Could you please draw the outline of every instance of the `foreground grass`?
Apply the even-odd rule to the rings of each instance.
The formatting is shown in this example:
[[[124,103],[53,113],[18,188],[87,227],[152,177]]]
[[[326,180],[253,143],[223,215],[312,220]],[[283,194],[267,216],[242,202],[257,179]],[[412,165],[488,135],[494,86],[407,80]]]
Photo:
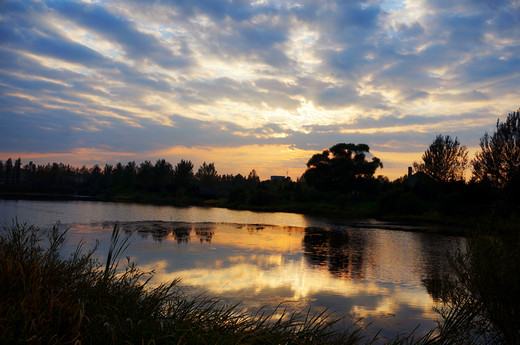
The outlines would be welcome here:
[[[283,309],[251,315],[241,311],[239,305],[226,305],[222,301],[205,296],[187,296],[177,285],[178,281],[152,287],[147,279],[151,277],[129,261],[124,269],[118,269],[118,260],[128,244],[115,227],[105,265],[93,258],[94,251],[83,252],[80,244],[69,258],[60,257],[60,248],[67,234],[56,227],[46,232],[35,227],[15,223],[0,230],[0,344],[374,344],[520,344],[520,233],[517,219],[506,224],[491,221],[468,238],[468,250],[450,256],[452,273],[439,282],[442,304],[438,311],[443,319],[437,328],[422,337],[406,335],[387,340],[371,336],[355,321],[335,318],[327,313],[313,314],[309,312],[287,313]]]
[[[449,256],[450,264],[454,274],[445,277],[442,283],[441,295],[444,305],[438,310],[443,319],[443,323],[439,327],[439,332],[443,339],[447,339],[454,344],[503,344],[520,345],[520,223],[517,217],[506,220],[496,217],[490,217],[479,226],[468,238],[468,249],[464,252],[460,251]]]
[[[355,322],[348,322],[348,327],[338,327],[338,323],[348,321],[333,318],[331,314],[289,313],[279,310],[272,313],[259,313],[252,315],[241,312],[238,305],[226,305],[218,300],[202,296],[194,297],[186,296],[176,285],[178,281],[153,287],[149,286],[146,274],[129,262],[124,270],[117,269],[118,258],[127,246],[126,240],[119,238],[118,228],[114,229],[110,248],[105,265],[93,258],[93,251],[83,252],[80,244],[69,258],[60,257],[60,248],[67,234],[56,227],[45,232],[35,227],[15,223],[11,226],[4,226],[0,234],[0,343],[7,344],[370,344],[376,342],[376,337],[371,337]],[[388,340],[388,344],[434,343],[430,334],[418,339],[410,335]]]

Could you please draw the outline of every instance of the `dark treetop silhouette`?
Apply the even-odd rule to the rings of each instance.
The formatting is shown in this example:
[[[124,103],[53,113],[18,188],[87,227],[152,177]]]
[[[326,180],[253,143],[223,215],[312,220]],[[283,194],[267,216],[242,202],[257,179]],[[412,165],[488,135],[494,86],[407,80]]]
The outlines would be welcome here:
[[[423,155],[420,163],[414,162],[413,166],[416,172],[420,171],[437,181],[442,181],[446,182],[453,181],[459,181],[464,179],[464,172],[468,165],[468,151],[466,146],[461,145],[457,137],[454,139],[447,135],[444,136],[439,134]]]
[[[313,155],[307,163],[308,168],[303,175],[303,179],[309,184],[315,187],[326,190],[333,190],[350,191],[355,190],[360,186],[363,179],[368,179],[372,178],[377,168],[384,167],[379,158],[373,157],[371,161],[366,160],[366,154],[369,153],[369,146],[365,144],[351,144],[339,143],[320,153]]]

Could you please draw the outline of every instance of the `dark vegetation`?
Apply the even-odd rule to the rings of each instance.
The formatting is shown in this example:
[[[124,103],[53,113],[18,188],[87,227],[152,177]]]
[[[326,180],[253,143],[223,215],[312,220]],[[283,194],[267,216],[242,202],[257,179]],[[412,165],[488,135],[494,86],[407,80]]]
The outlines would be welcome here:
[[[126,243],[125,239],[121,239],[119,229],[114,227],[110,249],[104,266],[93,258],[93,250],[83,254],[80,247],[68,258],[60,257],[60,247],[66,235],[56,227],[46,233],[35,227],[15,223],[0,230],[0,333],[0,343],[5,344],[353,344],[371,344],[376,340],[354,321],[341,320],[326,312],[315,314],[310,312],[286,313],[281,306],[273,312],[261,311],[252,316],[240,310],[240,305],[227,305],[223,302],[206,296],[187,297],[176,285],[178,281],[151,287],[149,280],[150,273],[145,273],[129,261],[125,268],[118,268],[118,257],[123,253]],[[432,334],[421,337],[410,335],[397,337],[386,343],[391,344],[431,343]]]
[[[459,251],[448,256],[452,272],[443,276],[437,282],[433,290],[442,304],[437,310],[442,318],[443,322],[439,324],[438,331],[442,339],[450,339],[442,344],[520,344],[520,296],[518,292],[520,288],[520,229],[517,217],[505,221],[499,217],[493,216],[487,221],[482,223],[468,237],[468,247],[466,251]]]
[[[0,343],[5,344],[352,344],[483,344],[520,344],[520,298],[518,293],[520,286],[520,234],[517,223],[494,220],[483,226],[469,238],[467,251],[449,255],[451,271],[435,280],[429,280],[427,288],[439,302],[438,311],[441,317],[438,327],[425,334],[401,334],[392,339],[382,339],[370,333],[355,320],[341,319],[326,311],[314,314],[310,311],[291,313],[285,312],[282,305],[273,311],[262,310],[254,315],[242,311],[239,305],[231,305],[208,296],[188,296],[177,286],[178,280],[158,285],[149,284],[154,272],[143,272],[127,258],[126,267],[118,267],[119,260],[126,247],[128,238],[122,238],[118,226],[114,227],[110,248],[104,264],[94,258],[94,251],[83,252],[80,244],[69,257],[63,257],[60,248],[67,235],[56,226],[47,231],[15,222],[0,229]],[[330,237],[328,250],[341,250]],[[316,232],[307,241],[313,241],[327,234]]]
[[[326,216],[363,218],[370,217],[421,222],[436,222],[471,227],[483,217],[490,216],[492,212],[507,217],[518,213],[520,204],[520,111],[509,113],[505,122],[498,121],[493,135],[485,134],[481,140],[481,150],[470,162],[466,147],[455,137],[439,134],[425,152],[420,162],[414,162],[410,172],[392,182],[375,172],[384,165],[377,157],[371,157],[369,145],[340,143],[309,158],[306,172],[295,182],[289,178],[260,181],[254,169],[247,176],[237,175],[219,175],[213,163],[205,163],[195,171],[192,161],[183,160],[174,166],[163,159],[151,162],[121,164],[78,168],[58,163],[44,165],[22,164],[21,159],[0,161],[0,196],[6,198],[90,197],[99,200],[184,205],[207,205],[243,209],[296,212]],[[466,179],[464,173],[471,166],[471,176]]]

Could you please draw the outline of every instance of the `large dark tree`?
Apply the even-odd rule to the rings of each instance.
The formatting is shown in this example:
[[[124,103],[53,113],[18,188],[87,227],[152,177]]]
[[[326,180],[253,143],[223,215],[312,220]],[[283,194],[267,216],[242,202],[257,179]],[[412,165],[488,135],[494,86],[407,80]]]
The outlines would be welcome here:
[[[253,169],[249,174],[247,178],[247,181],[254,184],[260,182],[260,179],[258,175],[257,174],[255,169]]]
[[[199,184],[202,189],[207,189],[215,187],[215,186],[219,180],[219,176],[215,167],[214,163],[209,163],[203,162],[203,166],[200,166],[195,176]]]
[[[15,161],[13,175],[13,179],[16,184],[18,184],[20,183],[21,171],[21,158],[19,158]]]
[[[440,181],[447,182],[464,180],[464,172],[468,165],[468,151],[466,146],[461,145],[457,137],[453,139],[448,135],[443,136],[439,134],[425,152],[422,157],[422,162],[419,163],[415,162],[413,164],[415,171],[423,172],[435,180]]]
[[[4,172],[4,165],[2,161],[0,159],[0,184],[4,183],[3,182]]]
[[[370,149],[368,145],[364,144],[351,144],[339,143],[324,151],[316,154],[311,157],[307,163],[307,169],[302,178],[309,184],[321,189],[333,189],[345,191],[354,190],[358,182],[364,179],[372,178],[377,168],[382,168],[383,166],[381,162],[377,157],[373,157],[371,161],[366,160],[366,155]]]
[[[480,139],[480,147],[482,151],[477,153],[473,165],[473,176],[476,181],[489,181],[493,186],[498,187],[518,186],[520,183],[520,108],[518,111],[509,113],[506,121],[502,123],[497,120],[495,133],[491,136],[487,133]]]
[[[154,167],[154,190],[157,191],[169,190],[171,188],[173,179],[173,168],[171,164],[164,159],[158,159]]]
[[[137,166],[135,161],[133,161],[126,163],[128,164],[124,167],[123,178],[123,186],[130,189],[134,189],[136,185]]]
[[[141,190],[151,191],[155,178],[154,173],[154,167],[150,160],[146,160],[140,164],[137,170],[137,184],[138,188],[143,189]]]
[[[186,190],[191,188],[193,183],[194,177],[193,169],[194,165],[191,161],[181,160],[175,167],[173,171],[173,180],[175,188],[182,188]]]
[[[11,179],[13,167],[12,159],[10,158],[9,157],[5,163],[5,174],[4,172],[5,183],[7,184],[11,182]]]

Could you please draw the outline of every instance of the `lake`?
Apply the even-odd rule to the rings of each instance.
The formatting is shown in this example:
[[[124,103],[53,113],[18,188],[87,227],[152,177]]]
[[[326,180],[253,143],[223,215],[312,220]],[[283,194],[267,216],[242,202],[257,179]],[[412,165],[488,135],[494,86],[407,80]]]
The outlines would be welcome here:
[[[85,241],[84,248],[91,248],[98,239],[100,244],[97,253],[102,261],[107,252],[112,229],[117,224],[131,237],[129,249],[124,253],[145,270],[155,270],[154,282],[168,281],[181,277],[181,284],[187,291],[219,297],[230,303],[242,302],[243,309],[253,312],[264,306],[272,308],[279,304],[291,311],[311,308],[315,311],[327,309],[341,315],[358,318],[375,333],[382,328],[381,336],[391,337],[400,332],[409,332],[418,327],[416,332],[421,334],[435,327],[438,316],[433,310],[435,303],[435,279],[445,273],[447,265],[445,253],[465,246],[464,238],[423,231],[419,228],[372,220],[358,221],[333,220],[288,213],[264,213],[216,208],[160,206],[82,201],[26,201],[0,200],[0,221],[9,225],[13,219],[42,227],[50,227],[60,220],[62,229],[69,229],[63,253],[72,252],[80,241]]]

